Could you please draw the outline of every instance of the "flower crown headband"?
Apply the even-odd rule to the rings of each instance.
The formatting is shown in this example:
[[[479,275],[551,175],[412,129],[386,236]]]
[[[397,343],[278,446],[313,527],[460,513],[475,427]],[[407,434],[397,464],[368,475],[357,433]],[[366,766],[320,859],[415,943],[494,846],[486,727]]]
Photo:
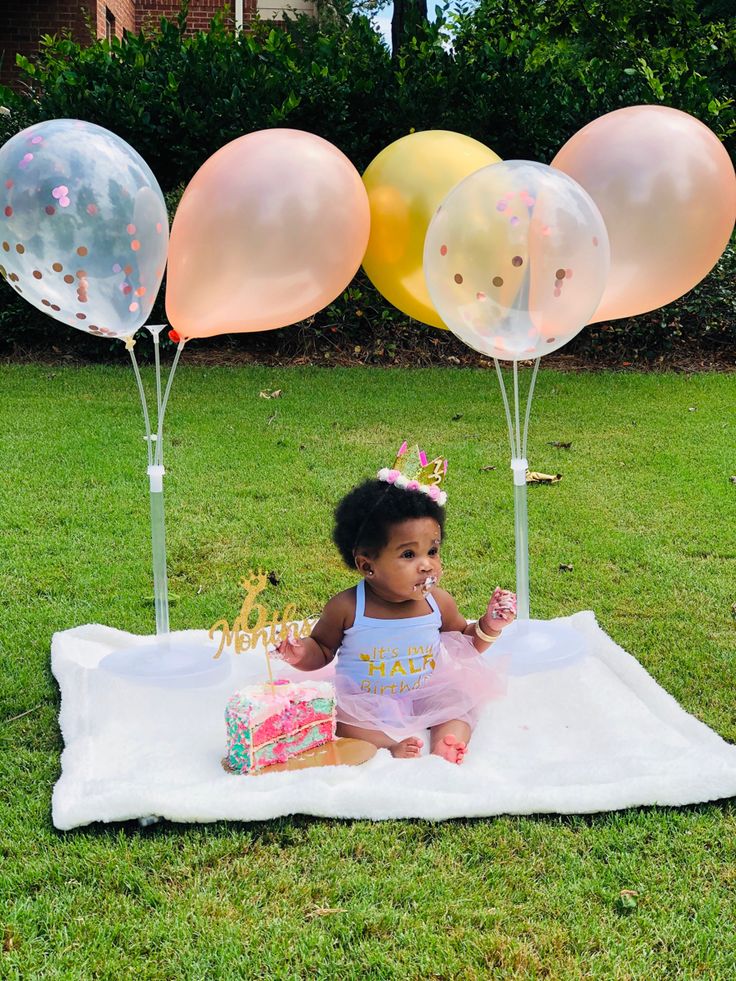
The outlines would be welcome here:
[[[428,462],[426,455],[416,444],[409,451],[405,440],[398,452],[392,468],[382,468],[377,475],[378,479],[406,490],[415,490],[427,495],[440,506],[444,506],[447,499],[447,493],[439,488],[447,472],[447,459],[438,457]]]

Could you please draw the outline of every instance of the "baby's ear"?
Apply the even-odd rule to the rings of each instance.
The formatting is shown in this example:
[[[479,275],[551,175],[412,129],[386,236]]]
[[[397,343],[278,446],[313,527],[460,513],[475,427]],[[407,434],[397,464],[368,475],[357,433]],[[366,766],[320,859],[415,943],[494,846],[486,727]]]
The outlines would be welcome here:
[[[372,563],[368,556],[361,554],[356,554],[354,558],[356,568],[362,576],[372,575]]]

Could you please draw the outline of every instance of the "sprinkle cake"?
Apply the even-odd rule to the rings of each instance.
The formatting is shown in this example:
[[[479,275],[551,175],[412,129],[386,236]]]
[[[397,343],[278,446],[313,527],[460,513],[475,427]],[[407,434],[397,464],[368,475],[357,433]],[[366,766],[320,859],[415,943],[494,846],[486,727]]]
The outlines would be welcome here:
[[[227,761],[231,770],[240,773],[257,772],[273,764],[284,763],[293,756],[334,740],[336,723],[335,685],[322,681],[299,683],[280,680],[275,682],[273,687],[269,684],[249,685],[235,692],[229,699],[225,713],[227,729]]]

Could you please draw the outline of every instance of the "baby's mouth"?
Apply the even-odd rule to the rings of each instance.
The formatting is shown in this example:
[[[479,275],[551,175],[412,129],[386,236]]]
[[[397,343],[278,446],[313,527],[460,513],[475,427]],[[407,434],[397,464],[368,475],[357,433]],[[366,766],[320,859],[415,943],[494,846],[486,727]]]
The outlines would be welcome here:
[[[414,591],[420,590],[424,594],[428,593],[438,582],[438,577],[434,576],[429,576],[424,579],[413,587]]]

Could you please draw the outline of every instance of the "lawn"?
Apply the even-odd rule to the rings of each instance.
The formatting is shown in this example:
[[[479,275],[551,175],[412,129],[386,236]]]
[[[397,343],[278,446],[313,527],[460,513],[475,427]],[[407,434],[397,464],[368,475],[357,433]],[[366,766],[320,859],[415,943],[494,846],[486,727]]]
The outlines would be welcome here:
[[[591,816],[371,823],[293,818],[261,824],[99,826],[58,834],[50,822],[50,796],[59,772],[58,692],[48,665],[52,633],[91,621],[142,633],[154,631],[143,426],[131,371],[125,368],[0,367],[0,769],[0,926],[4,931],[0,978],[242,978],[732,978],[736,972],[734,925],[736,877],[736,808],[733,801],[672,810],[653,808]],[[269,607],[294,602],[305,616],[353,581],[330,542],[331,506],[352,484],[390,462],[404,436],[450,458],[445,584],[468,615],[480,612],[493,585],[514,586],[513,499],[503,412],[495,373],[481,370],[190,368],[184,363],[175,382],[167,428],[167,526],[172,628],[205,627],[240,608],[239,576],[255,566],[274,571],[279,582],[263,595]],[[529,488],[532,615],[546,617],[592,608],[602,624],[689,712],[735,742],[736,596],[734,376],[540,372],[528,444],[531,469],[564,474],[560,483]],[[280,388],[280,399],[258,397]]]

